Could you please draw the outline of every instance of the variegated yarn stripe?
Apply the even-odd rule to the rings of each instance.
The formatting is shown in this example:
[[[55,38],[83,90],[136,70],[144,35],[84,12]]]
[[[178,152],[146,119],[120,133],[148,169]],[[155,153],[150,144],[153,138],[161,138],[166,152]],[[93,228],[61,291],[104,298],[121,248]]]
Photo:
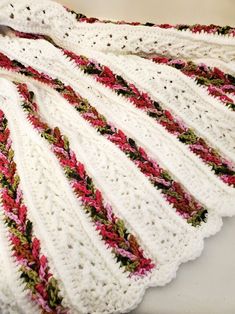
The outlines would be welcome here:
[[[211,166],[215,173],[217,175],[226,183],[235,186],[235,165],[229,160],[224,157],[215,149],[208,144],[204,139],[197,135],[193,129],[188,127],[185,123],[175,116],[168,110],[164,109],[160,103],[152,100],[150,96],[143,92],[139,91],[137,87],[132,83],[130,84],[119,75],[115,73],[105,66],[98,63],[94,60],[81,56],[75,54],[69,51],[64,50],[65,55],[69,56],[85,73],[94,76],[97,81],[110,88],[119,95],[122,95],[132,102],[138,108],[144,110],[147,114],[155,119],[171,133],[177,136],[179,140],[189,146],[190,150],[202,158],[204,162]],[[17,32],[14,33],[20,37],[33,39],[44,38],[43,36]],[[233,108],[233,100],[224,95],[220,95],[220,97],[229,107]],[[210,93],[219,96],[211,86]],[[57,46],[51,38],[44,37],[56,46]],[[230,75],[227,80],[232,79]],[[157,61],[155,57],[153,61]],[[174,61],[170,64],[174,65]],[[218,76],[219,71],[218,69],[217,74]]]
[[[147,287],[166,285],[175,277],[179,265],[200,256],[204,246],[204,239],[220,231],[223,217],[235,215],[235,106],[235,27],[211,25],[178,25],[102,20],[77,13],[52,0],[0,0],[0,129],[0,175],[1,195],[0,218],[0,312],[7,314],[62,313],[75,314],[114,314],[130,312],[140,303]]]
[[[150,259],[145,258],[143,250],[140,247],[135,237],[127,229],[123,221],[116,216],[109,204],[105,204],[101,193],[94,185],[92,178],[88,176],[83,164],[78,161],[74,153],[70,148],[68,139],[64,136],[63,136],[58,128],[51,129],[46,123],[42,121],[37,111],[37,105],[34,100],[34,95],[32,91],[29,91],[26,84],[17,84],[18,90],[22,97],[22,106],[27,114],[29,120],[37,131],[51,144],[53,151],[59,160],[72,187],[75,193],[84,206],[84,210],[89,214],[96,227],[103,239],[112,250],[116,258],[125,269],[127,271],[135,275],[144,275],[155,266]]]
[[[165,57],[160,56],[156,56],[151,58],[154,62],[169,65],[181,71],[186,75],[190,77],[194,78],[199,85],[206,86],[209,94],[216,97],[232,110],[235,111],[235,103],[233,98],[232,98],[235,93],[235,77],[227,73],[225,73],[216,67],[213,68],[209,67],[202,63],[198,64],[192,63],[194,62],[178,59],[173,59]]]
[[[202,138],[198,136],[194,130],[190,128],[182,121],[174,116],[170,111],[165,109],[157,102],[151,99],[149,95],[138,90],[134,84],[130,84],[119,75],[114,73],[107,67],[99,64],[95,61],[90,60],[83,56],[78,56],[65,50],[65,53],[75,61],[85,73],[93,75],[97,81],[101,83],[127,98],[138,108],[144,111],[167,129],[171,133],[177,136],[179,140],[189,146],[190,149],[196,154],[201,157],[204,162],[212,166],[212,168],[219,177],[225,182],[234,186],[235,186],[235,166],[232,162],[221,156],[219,152],[212,147]]]
[[[170,279],[173,275],[172,271],[176,272],[175,271],[175,267],[177,267],[178,263],[189,258],[194,258],[200,254],[202,248],[201,243],[202,240],[200,232],[196,233],[193,232],[194,228],[190,227],[185,222],[185,225],[179,221],[177,221],[176,225],[171,225],[172,222],[170,218],[169,220],[164,222],[165,218],[164,216],[160,218],[163,219],[162,224],[162,229],[160,228],[161,232],[167,228],[169,228],[166,233],[173,232],[172,237],[167,235],[167,237],[162,239],[161,249],[166,246],[166,251],[167,255],[164,261],[164,256],[159,255],[159,266],[158,263],[146,277],[141,271],[140,276],[133,276],[130,278],[125,279],[128,280],[126,284],[130,291],[124,293],[132,294],[137,293],[135,297],[133,294],[130,299],[130,303],[134,302],[136,304],[136,300],[140,298],[140,293],[144,287],[145,287],[151,282],[155,284],[160,284],[162,281],[165,282]],[[23,111],[27,112],[27,115],[33,124],[37,123],[38,127],[43,127],[46,125],[37,120],[36,116],[34,120],[34,116],[29,117],[34,110],[38,107],[34,101],[34,96],[32,92],[28,91],[25,84],[20,83],[16,83],[20,92],[22,96],[21,103],[23,110],[20,107],[18,103],[15,107],[15,111],[17,114],[16,124],[20,123],[20,129],[24,127],[29,131],[31,127],[34,133],[38,134],[30,125],[30,123],[26,124],[27,121],[25,117],[23,119]],[[62,136],[57,128],[53,129],[53,134],[50,134],[49,130],[50,129],[46,128],[46,132],[39,133],[43,135],[42,143],[46,137],[47,141],[44,143],[48,143],[53,146],[55,140],[58,140],[56,144],[60,144],[63,146],[64,142],[68,144],[66,137]],[[169,244],[171,247],[177,234],[175,232],[178,232],[177,227],[178,222],[179,223],[178,227],[183,228],[181,232],[184,238],[177,244],[180,245],[183,240],[182,249],[176,253],[179,257],[174,254],[169,258],[167,246],[168,247],[166,243],[170,242]],[[61,158],[65,158],[64,157],[65,152],[61,152],[64,150],[59,150],[60,147],[55,146],[53,150],[57,157],[60,155]],[[80,295],[77,295],[75,300],[72,302],[71,306],[75,312],[74,303],[79,304]],[[156,229],[158,224],[157,213],[161,209],[156,207],[156,216],[153,221],[156,225]],[[10,106],[9,108],[8,115],[10,115],[10,112],[14,112],[14,107]],[[5,95],[4,89],[0,88],[0,95]],[[139,277],[141,281],[137,281],[135,285],[134,277]],[[9,89],[12,84],[6,84],[5,90]],[[15,126],[11,124],[11,128],[16,132]],[[14,77],[14,72],[9,73],[10,77]],[[122,306],[121,303],[116,306],[123,308],[123,304]],[[98,313],[102,313],[98,309],[94,309]],[[125,249],[119,252],[124,254]],[[148,231],[146,228],[145,232],[148,236]],[[14,94],[14,88],[12,88],[12,94]],[[70,151],[70,155],[73,156],[71,149]],[[87,313],[84,308],[83,307],[83,312]],[[147,226],[149,230],[152,226]],[[141,284],[141,289],[137,287]],[[91,302],[95,302],[92,297]],[[89,307],[92,307],[92,303],[90,303]],[[122,230],[122,224],[118,227],[121,228]],[[138,208],[135,213],[138,214]],[[87,288],[83,286],[82,290]],[[49,143],[53,140],[53,144]],[[56,258],[56,254],[52,257]],[[80,267],[84,267],[83,263]],[[24,188],[28,187],[25,184]],[[17,155],[19,156],[19,149]],[[156,251],[154,254],[158,255]],[[14,119],[10,120],[14,122]],[[156,237],[156,243],[158,240]],[[102,254],[106,254],[103,251]],[[69,259],[72,257],[68,257],[68,261]],[[174,212],[171,216],[173,217]],[[118,297],[118,290],[117,293],[117,297]],[[1,78],[1,83],[3,80]],[[38,144],[37,142],[35,148]],[[84,169],[79,169],[82,171]],[[183,253],[184,249],[186,251]],[[160,277],[163,275],[163,278]],[[168,280],[168,276],[170,276]],[[186,249],[184,248],[189,247]],[[62,161],[62,159],[59,160]],[[103,261],[103,255],[102,258]]]
[[[20,187],[20,178],[17,173],[17,166],[14,161],[14,152],[7,120],[3,112],[0,109],[0,176],[1,198],[1,203],[4,213],[4,222],[7,227],[9,235],[9,241],[11,244],[13,254],[12,258],[19,268],[20,277],[22,282],[22,286],[24,286],[32,300],[42,309],[43,313],[67,313],[69,309],[65,309],[62,304],[62,299],[57,281],[50,270],[47,258],[41,251],[40,244],[40,240],[35,236],[34,231],[33,223],[28,219],[27,208],[24,203],[22,191]]]
[[[150,180],[154,186],[162,191],[169,203],[172,203],[181,216],[188,220],[194,227],[206,221],[207,209],[201,205],[177,182],[173,180],[168,172],[160,167],[157,162],[151,159],[146,153],[143,148],[137,146],[134,140],[126,136],[122,130],[116,128],[113,124],[109,124],[103,115],[99,114],[95,108],[90,105],[88,101],[79,95],[69,86],[65,86],[61,81],[46,77],[42,74],[31,68],[26,68],[18,63],[17,65],[19,68],[14,67],[14,60],[12,61],[7,57],[2,55],[2,63],[0,59],[0,64],[8,69],[15,70],[30,76],[47,84],[61,94],[82,116],[85,119],[104,136],[119,147],[136,165]]]
[[[17,51],[19,52],[20,58],[24,63],[32,65],[32,66],[40,69],[43,66],[44,71],[51,76],[52,75],[54,79],[59,77],[61,79],[67,81],[64,75],[60,75],[66,71],[73,71],[76,76],[83,77],[86,81],[89,77],[81,75],[79,71],[74,68],[77,66],[73,66],[73,64],[60,53],[60,51],[44,41],[40,40],[41,49],[37,50],[37,42],[24,39],[17,40],[13,39],[10,41],[2,40],[2,50],[12,55],[12,53],[17,57]],[[208,204],[207,207],[211,208],[215,208],[220,212],[227,213],[232,211],[231,203],[233,199],[233,193],[230,188],[226,189],[220,185],[218,181],[211,177],[210,181],[207,176],[209,175],[208,168],[202,167],[202,165],[198,159],[194,159],[196,163],[200,164],[201,171],[204,168],[204,178],[202,182],[201,180],[200,186],[208,186],[219,195],[220,195],[219,200],[221,201],[221,205],[213,198],[208,198],[208,196],[205,198],[204,192],[195,185],[194,182],[182,173],[180,173],[180,180],[185,179],[184,183],[187,187],[191,185],[191,189],[190,187],[189,190],[193,191],[198,199],[203,203]],[[55,72],[55,69],[50,67],[51,62],[48,53],[52,55],[57,55],[61,61],[60,66]],[[27,54],[25,54],[26,48],[30,43],[33,53],[32,57],[25,58]],[[183,169],[177,169],[176,164],[172,169],[172,161],[168,166],[174,174],[176,170],[181,172]],[[197,174],[197,179],[198,181],[202,173],[199,176],[198,169],[195,168],[195,164],[191,163],[191,166]],[[76,84],[70,79],[69,81],[69,85],[73,84],[72,85],[75,90],[80,87]],[[105,115],[108,114],[109,118],[112,121],[115,116],[109,114],[112,113],[108,111]],[[132,108],[126,107],[125,111],[128,113]],[[93,98],[92,103],[96,105],[97,99]],[[85,88],[81,88],[82,93],[85,92]],[[121,127],[118,120],[115,123]],[[110,93],[109,97],[113,98],[113,94]],[[91,80],[88,84],[92,84],[93,80]],[[120,99],[124,105],[123,98]],[[186,155],[190,155],[185,150]],[[99,89],[100,90],[101,85],[97,85],[97,87],[100,86]],[[65,68],[62,70],[61,66]],[[155,159],[157,160],[161,155]],[[221,191],[226,191],[226,195],[225,193]],[[103,98],[106,103],[107,99],[106,100]],[[176,143],[174,140],[174,146]],[[102,89],[104,90],[106,94],[106,90]],[[160,134],[156,136],[158,137]]]

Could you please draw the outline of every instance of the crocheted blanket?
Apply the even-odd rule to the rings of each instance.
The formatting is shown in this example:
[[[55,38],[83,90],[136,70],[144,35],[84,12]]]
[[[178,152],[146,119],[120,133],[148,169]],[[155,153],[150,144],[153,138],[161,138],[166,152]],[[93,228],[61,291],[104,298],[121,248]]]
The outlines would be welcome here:
[[[235,211],[235,29],[230,27],[195,25],[164,25],[118,22],[87,17],[49,0],[0,0],[0,7],[0,159],[0,313],[73,313],[125,313],[138,305],[147,287],[164,285],[174,278],[180,264],[198,257],[202,252],[204,238],[213,235],[221,228],[223,216],[232,216]]]

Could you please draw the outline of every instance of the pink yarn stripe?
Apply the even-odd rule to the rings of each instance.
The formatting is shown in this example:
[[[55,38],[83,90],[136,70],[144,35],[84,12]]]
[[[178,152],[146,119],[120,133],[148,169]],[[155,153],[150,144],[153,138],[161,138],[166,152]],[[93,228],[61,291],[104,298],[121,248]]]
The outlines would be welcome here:
[[[9,233],[9,240],[11,244],[14,260],[19,267],[20,277],[24,286],[32,300],[39,306],[44,313],[58,313],[63,314],[68,313],[68,309],[64,308],[62,304],[63,299],[59,290],[57,281],[50,270],[47,258],[42,252],[41,248],[40,241],[34,234],[33,229],[33,224],[28,217],[28,210],[24,203],[22,191],[20,187],[20,179],[17,173],[16,166],[14,159],[14,153],[7,120],[3,112],[0,109],[0,194],[4,217],[4,221]]]
[[[220,153],[212,147],[208,145],[204,139],[197,136],[193,129],[188,128],[181,120],[174,116],[172,114],[169,110],[163,109],[159,103],[151,99],[148,94],[139,91],[134,84],[129,84],[120,76],[114,73],[107,67],[87,58],[84,56],[80,56],[75,54],[70,51],[64,50],[54,43],[52,39],[47,36],[17,32],[13,30],[16,35],[20,37],[24,37],[34,39],[44,38],[60,49],[76,63],[84,72],[94,76],[97,81],[114,90],[117,94],[121,94],[127,98],[138,108],[145,111],[150,116],[167,129],[170,133],[175,135],[180,141],[189,146],[190,150],[197,155],[207,164],[212,167],[212,169],[217,176],[225,183],[231,186],[235,187],[235,164],[220,155]]]
[[[229,97],[229,92],[231,95],[235,95],[235,77],[229,74],[225,73],[216,67],[209,67],[202,63],[197,65],[191,61],[180,59],[175,59],[159,56],[154,56],[153,58],[149,58],[153,61],[160,64],[165,64],[175,68],[179,70],[186,75],[195,79],[198,84],[207,87],[208,93],[213,96],[217,98],[222,102],[229,108],[235,112],[235,103],[232,98]]]
[[[22,106],[27,115],[28,119],[33,126],[41,135],[45,139],[51,144],[52,150],[58,159],[73,190],[78,198],[81,202],[84,210],[88,213],[96,228],[105,242],[112,250],[117,260],[126,270],[135,275],[145,275],[155,266],[151,259],[146,258],[143,251],[134,235],[129,232],[125,226],[124,222],[114,214],[110,205],[104,203],[102,194],[95,186],[92,179],[87,174],[84,165],[78,161],[76,155],[70,148],[69,142],[67,138],[63,136],[58,128],[51,129],[41,118],[38,111],[38,105],[35,103],[33,91],[29,91],[26,84],[15,83],[22,98]]]
[[[162,191],[164,196],[176,209],[178,213],[194,226],[200,225],[202,221],[206,221],[207,208],[205,208],[193,198],[193,196],[186,192],[180,183],[173,180],[168,172],[159,166],[157,162],[149,157],[143,148],[138,146],[133,139],[129,138],[120,130],[110,123],[108,123],[105,117],[98,113],[96,109],[90,105],[86,99],[84,99],[79,95],[69,86],[65,86],[62,82],[57,79],[55,80],[36,71],[30,67],[27,68],[18,62],[16,68],[15,63],[5,56],[2,56],[2,65],[12,70],[32,76],[35,79],[47,84],[61,94],[81,115],[85,119],[104,136],[120,148],[136,165],[140,169],[142,173],[146,175],[154,186]]]

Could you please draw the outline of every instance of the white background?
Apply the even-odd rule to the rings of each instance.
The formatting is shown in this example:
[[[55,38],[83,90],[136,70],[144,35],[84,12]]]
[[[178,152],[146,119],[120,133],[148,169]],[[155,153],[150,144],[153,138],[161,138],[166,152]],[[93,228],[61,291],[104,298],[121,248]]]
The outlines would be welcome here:
[[[235,27],[235,0],[56,0],[84,14],[87,14],[91,16],[115,19],[124,19],[130,21],[139,21],[144,22],[149,21],[153,21],[157,23],[201,23],[228,24]]]

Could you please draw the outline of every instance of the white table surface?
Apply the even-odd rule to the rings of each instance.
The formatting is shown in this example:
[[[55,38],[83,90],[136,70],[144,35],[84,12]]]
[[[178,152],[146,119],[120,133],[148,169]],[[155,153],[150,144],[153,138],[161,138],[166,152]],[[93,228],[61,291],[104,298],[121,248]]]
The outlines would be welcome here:
[[[214,236],[205,240],[205,247],[201,256],[195,260],[181,265],[177,273],[177,277],[170,283],[163,287],[149,289],[145,295],[143,301],[136,310],[130,313],[133,314],[235,314],[235,217],[224,219],[224,225],[221,231]]]
[[[235,218],[224,218],[224,225],[221,231],[213,237],[205,240],[205,247],[201,256],[194,261],[181,265],[177,273],[177,277],[170,283],[164,287],[148,289],[142,302],[137,309],[131,312],[131,314],[235,314]],[[57,0],[60,2],[86,15],[109,19],[114,19],[132,21],[153,21],[157,23],[198,23],[228,25],[235,26],[235,0],[225,0],[221,1],[215,0],[133,0]]]

